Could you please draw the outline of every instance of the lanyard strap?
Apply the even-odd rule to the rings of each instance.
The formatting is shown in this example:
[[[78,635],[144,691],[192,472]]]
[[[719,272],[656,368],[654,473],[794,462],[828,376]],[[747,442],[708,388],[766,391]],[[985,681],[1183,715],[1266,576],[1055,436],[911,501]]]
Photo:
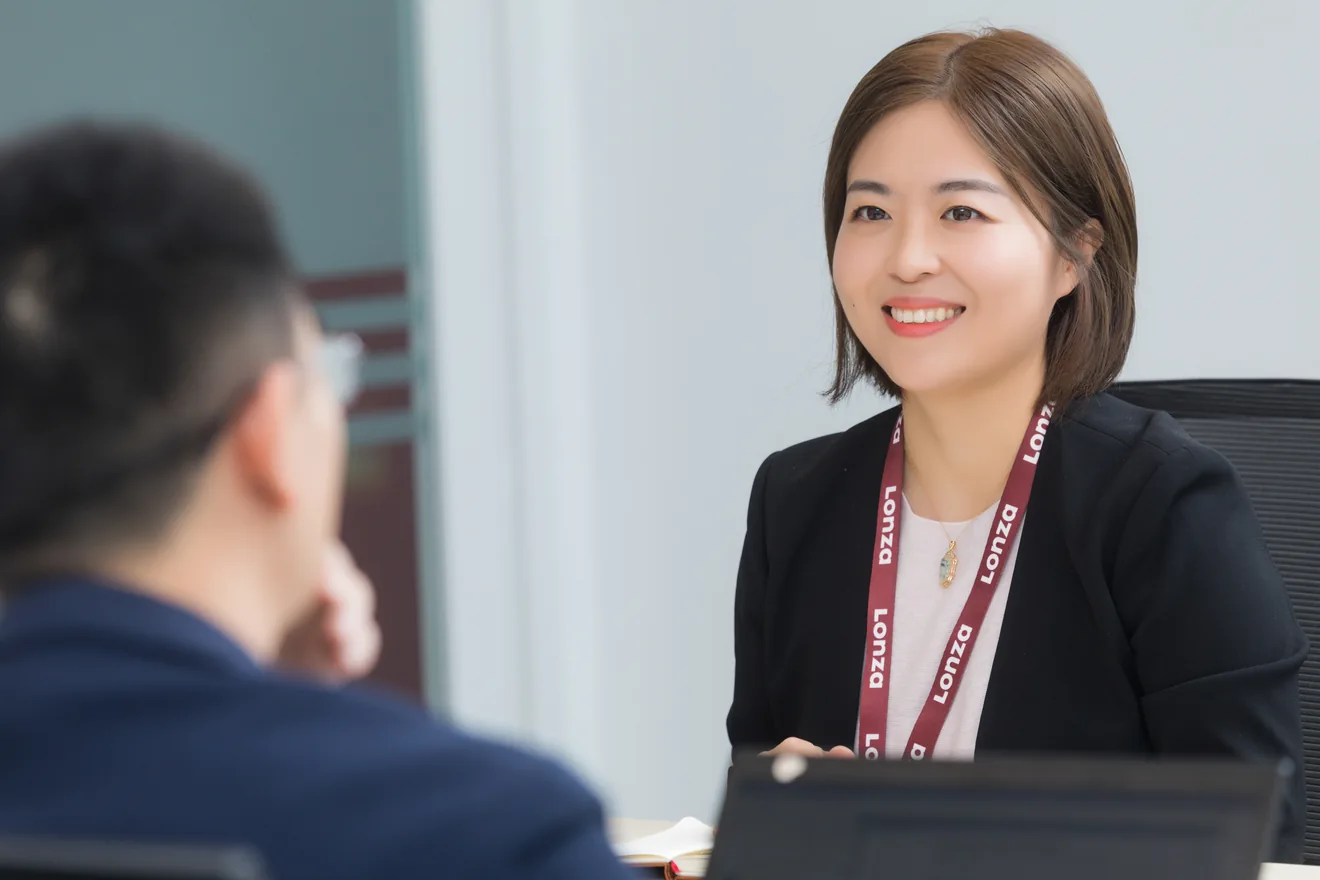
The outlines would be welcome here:
[[[1053,413],[1053,405],[1044,405],[1027,429],[1008,478],[970,595],[950,636],[929,695],[917,717],[904,756],[918,761],[926,756],[938,740],[961,681],[962,666],[970,656],[998,583],[998,575],[1010,552],[1030,496],[1039,456]],[[897,589],[897,565],[900,533],[904,458],[903,421],[900,413],[892,435],[884,463],[868,602],[868,642],[861,688],[858,746],[865,758],[876,759],[885,756],[891,659],[890,647],[895,625],[893,613]]]

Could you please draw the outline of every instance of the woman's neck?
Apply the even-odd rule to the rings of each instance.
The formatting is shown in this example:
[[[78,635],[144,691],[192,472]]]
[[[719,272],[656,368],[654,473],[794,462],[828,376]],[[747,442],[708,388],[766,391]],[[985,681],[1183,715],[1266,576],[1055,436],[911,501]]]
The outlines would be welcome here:
[[[968,521],[992,506],[1001,496],[1024,433],[1036,409],[1044,378],[1043,359],[989,384],[970,390],[904,395],[903,404],[905,459],[905,493],[915,514],[944,522]]]

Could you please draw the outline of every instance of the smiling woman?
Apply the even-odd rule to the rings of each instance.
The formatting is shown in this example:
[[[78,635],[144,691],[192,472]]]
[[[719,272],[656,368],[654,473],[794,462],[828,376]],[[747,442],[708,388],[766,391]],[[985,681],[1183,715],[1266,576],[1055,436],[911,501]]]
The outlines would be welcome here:
[[[895,49],[861,79],[842,112],[828,158],[824,190],[826,245],[834,282],[837,352],[831,400],[840,400],[862,379],[901,403],[842,434],[812,440],[770,455],[755,478],[735,603],[736,675],[727,731],[734,748],[891,758],[968,758],[992,751],[1220,756],[1253,761],[1302,760],[1296,675],[1307,650],[1242,485],[1226,460],[1191,439],[1168,415],[1127,405],[1105,393],[1124,363],[1134,324],[1137,229],[1132,183],[1101,101],[1085,75],[1056,48],[1022,31],[931,34]],[[1294,861],[1301,856],[1303,801],[1300,777],[1289,792],[1275,858]]]

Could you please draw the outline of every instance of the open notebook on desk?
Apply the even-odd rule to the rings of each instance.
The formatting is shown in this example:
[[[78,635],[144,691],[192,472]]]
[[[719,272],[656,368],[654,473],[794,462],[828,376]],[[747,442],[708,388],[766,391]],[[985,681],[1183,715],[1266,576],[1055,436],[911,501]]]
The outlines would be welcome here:
[[[611,832],[614,851],[625,864],[637,867],[664,867],[667,876],[676,878],[703,877],[713,843],[713,828],[694,818],[689,817],[660,830],[645,827],[654,823],[616,823]],[[642,831],[641,837],[636,835],[635,831]]]
[[[1261,869],[1260,880],[1320,880],[1320,867],[1280,864],[1264,864]]]

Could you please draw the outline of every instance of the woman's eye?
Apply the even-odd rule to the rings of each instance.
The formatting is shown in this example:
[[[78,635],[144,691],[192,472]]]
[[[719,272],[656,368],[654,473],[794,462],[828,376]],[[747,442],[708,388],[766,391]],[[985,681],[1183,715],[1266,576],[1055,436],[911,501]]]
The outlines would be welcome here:
[[[853,212],[853,219],[872,222],[888,219],[887,213],[878,207],[872,206],[861,206]]]
[[[983,216],[977,210],[964,206],[956,206],[945,212],[944,217],[958,223],[965,223]]]

